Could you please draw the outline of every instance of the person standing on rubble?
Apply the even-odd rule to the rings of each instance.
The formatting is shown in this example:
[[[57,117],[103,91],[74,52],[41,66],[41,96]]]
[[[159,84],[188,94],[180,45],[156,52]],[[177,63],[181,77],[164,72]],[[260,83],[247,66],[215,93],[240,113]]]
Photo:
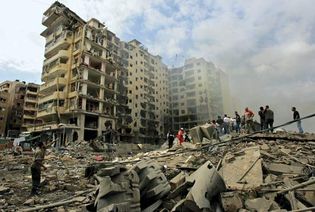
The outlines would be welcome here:
[[[265,127],[266,129],[270,128],[270,130],[268,131],[273,132],[274,115],[274,112],[270,109],[268,105],[266,105],[264,115],[265,113],[265,123],[266,123]]]
[[[172,148],[175,137],[171,130],[169,130],[168,134],[167,132],[167,137],[169,148],[169,149]]]
[[[253,132],[254,130],[254,124],[253,120],[254,114],[250,109],[249,110],[247,106],[245,109],[244,118],[245,116],[245,122],[247,133],[250,133],[252,129]]]
[[[226,115],[228,114],[225,114],[223,120],[223,124],[224,134],[229,134],[229,128],[230,120],[228,116]]]
[[[224,121],[223,120],[221,117],[222,116],[218,116],[216,123],[217,123],[219,131],[219,135],[222,135],[222,130]]]
[[[265,116],[265,111],[263,107],[260,107],[260,109],[258,113],[260,117],[260,130],[264,130],[265,128],[266,123],[265,119],[266,121]]]
[[[236,133],[240,133],[241,118],[237,111],[235,111],[235,119],[236,123],[235,128]]]
[[[293,114],[293,118],[294,120],[298,120],[297,123],[297,127],[299,131],[299,133],[304,133],[301,123],[300,116],[299,112],[296,110],[296,107],[292,107]]]
[[[181,146],[184,141],[184,134],[185,132],[183,128],[180,128],[180,129],[177,134],[177,136],[176,136],[179,141],[179,143]]]
[[[39,142],[38,144],[38,148],[36,150],[34,155],[34,159],[33,163],[31,167],[32,183],[32,188],[31,195],[38,195],[39,193],[40,184],[41,176],[41,169],[42,167],[45,171],[46,169],[46,168],[43,164],[44,159],[46,151],[46,147],[44,143],[43,142]]]

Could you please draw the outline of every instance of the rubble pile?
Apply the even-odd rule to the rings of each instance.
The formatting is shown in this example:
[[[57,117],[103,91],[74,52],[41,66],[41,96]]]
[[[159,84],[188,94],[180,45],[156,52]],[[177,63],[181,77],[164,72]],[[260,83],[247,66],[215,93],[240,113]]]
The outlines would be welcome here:
[[[58,151],[50,151],[47,155],[45,160],[48,170],[43,171],[41,196],[29,197],[31,186],[31,178],[29,168],[32,161],[32,154],[24,154],[17,157],[5,150],[0,156],[0,210],[7,211],[33,211],[37,210],[66,211],[212,211],[312,211],[315,205],[315,134],[291,134],[283,132],[270,134],[258,134],[248,137],[222,137],[220,142],[212,139],[202,138],[200,142],[177,145],[170,149],[163,148],[148,152],[141,152],[122,156],[108,157],[109,152],[96,152],[85,142],[72,145]],[[98,155],[104,158],[99,160]]]

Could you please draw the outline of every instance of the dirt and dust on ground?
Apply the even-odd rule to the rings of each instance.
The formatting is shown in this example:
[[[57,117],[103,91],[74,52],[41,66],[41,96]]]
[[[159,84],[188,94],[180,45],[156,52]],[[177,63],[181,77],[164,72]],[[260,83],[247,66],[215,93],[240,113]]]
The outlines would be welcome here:
[[[0,211],[7,211],[310,211],[315,210],[315,134],[296,134],[284,132],[272,133],[260,133],[247,137],[237,135],[221,137],[221,141],[212,138],[204,128],[196,139],[195,133],[193,143],[176,144],[169,150],[166,143],[158,148],[135,144],[121,147],[124,151],[118,148],[98,143],[90,144],[86,142],[74,143],[58,150],[49,147],[45,159],[46,171],[42,171],[41,194],[37,196],[30,196],[31,184],[31,174],[29,168],[33,160],[32,152],[25,152],[21,155],[15,157],[9,149],[2,151],[0,155]]]

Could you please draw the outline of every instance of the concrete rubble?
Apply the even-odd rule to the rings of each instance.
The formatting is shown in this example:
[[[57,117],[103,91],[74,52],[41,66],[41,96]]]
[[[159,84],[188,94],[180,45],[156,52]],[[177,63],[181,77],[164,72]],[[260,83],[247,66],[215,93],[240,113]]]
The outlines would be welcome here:
[[[300,211],[314,211],[315,200],[315,134],[292,134],[285,132],[280,132],[271,134],[258,134],[248,137],[238,139],[237,135],[233,135],[220,141],[216,140],[199,127],[199,131],[202,135],[198,141],[181,145],[174,145],[171,149],[154,147],[143,144],[140,149],[138,144],[126,146],[122,144],[117,145],[113,151],[106,151],[106,146],[97,143],[93,146],[86,142],[79,142],[60,149],[49,148],[45,160],[48,169],[42,172],[42,187],[40,196],[29,196],[31,188],[31,176],[29,168],[32,162],[32,152],[25,152],[21,155],[15,156],[10,149],[3,150],[0,155],[0,211]]]

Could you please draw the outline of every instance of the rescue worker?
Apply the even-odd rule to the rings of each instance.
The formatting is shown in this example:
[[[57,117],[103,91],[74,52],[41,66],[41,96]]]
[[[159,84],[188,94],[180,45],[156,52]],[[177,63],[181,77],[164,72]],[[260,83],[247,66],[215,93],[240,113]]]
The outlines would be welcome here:
[[[176,136],[179,141],[179,143],[181,146],[184,141],[184,134],[185,132],[183,128],[180,128],[180,129],[177,134]]]

